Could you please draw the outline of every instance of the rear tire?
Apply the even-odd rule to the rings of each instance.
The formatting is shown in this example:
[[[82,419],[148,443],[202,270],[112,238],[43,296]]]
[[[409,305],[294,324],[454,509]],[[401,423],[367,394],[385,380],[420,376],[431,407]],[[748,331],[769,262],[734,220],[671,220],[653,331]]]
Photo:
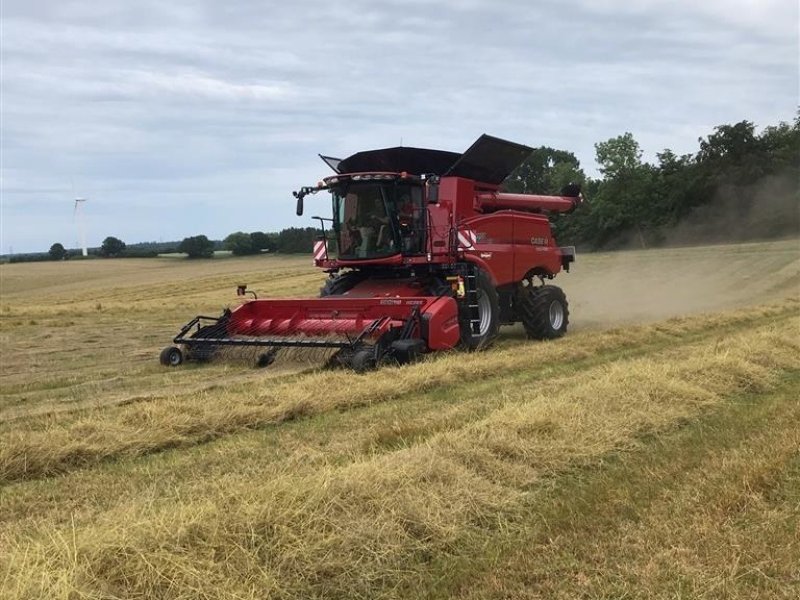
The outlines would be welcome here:
[[[562,289],[556,286],[545,285],[540,287],[528,286],[519,288],[516,297],[516,308],[521,321],[529,338],[538,340],[555,339],[563,336],[567,330],[569,313],[567,299]]]
[[[496,289],[484,271],[478,269],[477,277],[479,316],[481,321],[480,334],[475,336],[471,330],[469,319],[469,309],[464,302],[461,307],[460,330],[462,347],[470,351],[478,350],[489,346],[498,334],[499,326],[499,301]]]

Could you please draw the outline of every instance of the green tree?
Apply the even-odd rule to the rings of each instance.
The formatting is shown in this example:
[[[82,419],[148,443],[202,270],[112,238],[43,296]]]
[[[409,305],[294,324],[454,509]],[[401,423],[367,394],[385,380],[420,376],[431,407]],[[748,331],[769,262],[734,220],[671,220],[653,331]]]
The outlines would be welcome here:
[[[796,180],[800,179],[800,111],[792,124],[783,122],[776,126],[766,127],[760,136],[763,142],[763,146],[770,156],[771,162],[776,172],[785,172]]]
[[[54,243],[49,250],[49,255],[52,260],[63,260],[67,257],[68,253],[64,247],[61,243]]]
[[[283,229],[278,236],[278,250],[283,253],[311,253],[314,241],[319,235],[319,230],[313,227],[301,228],[292,228]]]
[[[264,251],[273,252],[277,250],[277,234],[269,234],[262,232],[252,232],[250,235],[252,243],[255,249],[259,251],[266,250]]]
[[[240,256],[257,253],[258,251],[254,244],[250,234],[239,231],[231,234],[226,237],[223,243],[224,247],[232,252],[235,256]]]
[[[714,133],[710,134],[707,139],[699,138],[700,148],[697,157],[699,162],[704,164],[714,171],[719,183],[739,185],[750,183],[765,175],[770,166],[771,158],[765,150],[764,140],[755,134],[755,125],[748,121],[742,121],[733,125],[722,125],[715,127]]]
[[[634,171],[641,167],[641,160],[642,152],[638,143],[629,131],[620,136],[595,144],[596,159],[600,166],[600,171],[608,178],[615,178]]]
[[[648,233],[654,222],[653,216],[656,210],[652,201],[656,170],[653,166],[641,161],[642,151],[631,133],[627,133],[596,144],[596,158],[604,178],[593,197],[592,212],[596,220],[595,243],[601,245],[624,243],[628,234],[633,233],[643,247],[647,244]]]
[[[121,240],[113,236],[109,236],[102,242],[99,255],[107,257],[117,257],[125,250],[126,244]]]
[[[514,193],[539,194],[558,194],[564,186],[570,183],[583,184],[586,179],[579,162],[573,153],[542,146],[533,150],[526,160],[510,174],[503,184],[505,190]]]
[[[189,258],[209,258],[213,257],[214,251],[214,242],[210,241],[205,235],[200,235],[184,238],[178,247],[178,251],[187,254]]]
[[[658,163],[655,168],[652,188],[650,192],[651,214],[650,222],[660,227],[672,226],[678,223],[680,219],[690,212],[692,207],[706,200],[700,188],[700,173],[694,156],[690,154],[679,156],[668,148],[657,154]]]

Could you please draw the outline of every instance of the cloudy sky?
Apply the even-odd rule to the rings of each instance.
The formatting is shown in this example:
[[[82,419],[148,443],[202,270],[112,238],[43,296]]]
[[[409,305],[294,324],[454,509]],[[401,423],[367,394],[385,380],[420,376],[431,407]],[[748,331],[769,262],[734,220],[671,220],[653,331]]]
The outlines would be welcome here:
[[[330,174],[316,153],[344,156],[365,149],[402,145],[462,151],[483,131],[532,146],[545,145],[574,151],[588,172],[595,173],[593,144],[630,130],[650,158],[667,146],[678,152],[695,152],[698,137],[708,135],[715,125],[749,119],[761,127],[794,118],[798,102],[798,4],[796,0],[437,0],[297,0],[290,2],[147,0],[2,0],[2,252],[46,251],[53,242],[77,246],[72,197],[84,195],[89,246],[112,234],[128,242],[174,240],[201,233],[217,239],[237,230],[273,230],[313,224],[308,217],[295,218],[291,191]],[[310,200],[307,215],[328,210],[322,195]]]

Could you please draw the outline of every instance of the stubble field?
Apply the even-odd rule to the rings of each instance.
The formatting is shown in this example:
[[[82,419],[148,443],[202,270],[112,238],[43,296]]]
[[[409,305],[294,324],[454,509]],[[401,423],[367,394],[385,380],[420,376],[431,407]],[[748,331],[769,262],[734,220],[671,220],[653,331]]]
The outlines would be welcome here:
[[[124,260],[2,265],[0,411],[0,598],[304,598],[447,597],[480,598],[617,597],[796,598],[800,590],[800,244],[794,241],[578,256],[573,272],[556,278],[569,297],[572,316],[569,336],[551,343],[527,342],[520,328],[505,328],[496,346],[484,353],[440,355],[414,365],[363,375],[318,370],[301,361],[285,361],[261,371],[244,362],[162,368],[157,353],[187,319],[236,303],[235,286],[245,282],[262,297],[315,295],[325,276],[311,268],[310,258],[261,257],[194,262],[180,259]]]

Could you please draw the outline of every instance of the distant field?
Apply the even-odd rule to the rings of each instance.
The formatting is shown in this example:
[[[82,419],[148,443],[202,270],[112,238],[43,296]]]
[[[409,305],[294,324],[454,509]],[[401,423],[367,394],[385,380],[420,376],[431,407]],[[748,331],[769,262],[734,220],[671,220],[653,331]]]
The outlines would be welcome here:
[[[518,327],[505,330],[495,348],[480,354],[447,354],[410,366],[364,375],[321,371],[294,360],[260,371],[243,362],[166,369],[157,364],[157,353],[194,314],[217,314],[226,304],[236,304],[235,285],[246,283],[262,297],[316,295],[324,277],[306,257],[249,257],[195,262],[176,258],[1,265],[0,308],[0,598],[290,598],[461,597],[465,598],[616,597],[796,598],[800,593],[800,320],[800,241],[584,255],[558,280],[570,299],[571,334],[553,343],[530,343]]]

